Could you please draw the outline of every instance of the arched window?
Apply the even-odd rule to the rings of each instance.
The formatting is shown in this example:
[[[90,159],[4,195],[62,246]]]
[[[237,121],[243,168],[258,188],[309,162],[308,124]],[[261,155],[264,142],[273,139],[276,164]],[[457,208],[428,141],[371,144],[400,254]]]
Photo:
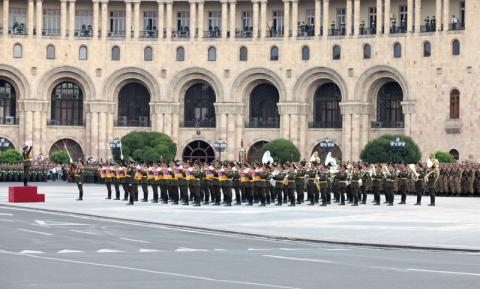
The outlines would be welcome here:
[[[250,95],[250,116],[249,120],[248,127],[259,128],[279,128],[279,115],[278,108],[277,104],[279,100],[279,94],[277,89],[272,85],[267,83],[263,83],[256,86],[252,91]]]
[[[147,46],[146,48],[145,46],[144,53],[144,61],[152,61],[153,59],[153,51],[151,47]]]
[[[208,84],[204,83],[198,83],[191,86],[187,91],[185,95],[184,108],[184,127],[215,127],[215,111],[214,104],[216,100],[214,91]]]
[[[402,110],[401,102],[403,101],[403,93],[402,89],[398,83],[393,81],[385,84],[381,87],[378,93],[377,102],[377,121],[380,122],[382,127],[387,128],[403,128],[403,122],[404,118]]]
[[[330,82],[324,84],[317,88],[315,93],[314,110],[314,120],[313,127],[318,128],[342,128],[342,118],[340,110],[341,93],[339,88],[335,83]]]
[[[208,61],[216,61],[216,48],[214,47],[209,47],[208,52]]]
[[[112,49],[112,60],[115,61],[119,61],[120,59],[120,48],[118,46],[114,46]]]
[[[341,47],[337,45],[334,45],[332,51],[332,56],[333,60],[340,60],[341,58]]]
[[[369,44],[365,44],[363,47],[363,58],[366,59],[371,59],[371,55],[372,51],[371,50],[371,46]]]
[[[459,119],[460,115],[460,94],[459,90],[455,89],[451,91],[450,96],[450,119]]]
[[[145,86],[137,82],[127,83],[120,91],[118,98],[118,119],[117,126],[140,127],[146,127],[150,126],[150,94]]]
[[[242,46],[240,49],[240,53],[239,55],[240,61],[248,61],[248,50],[247,48]]]
[[[4,80],[0,79],[0,124],[16,124],[16,95],[15,88],[8,82]]]
[[[460,41],[456,39],[454,41],[453,39],[452,46],[452,54],[453,56],[457,56],[460,55]]]
[[[53,89],[51,97],[51,119],[50,124],[55,125],[79,126],[83,125],[83,93],[81,88],[76,84],[72,82],[62,82]]]
[[[393,57],[396,58],[401,58],[402,54],[402,51],[401,44],[397,42],[397,43],[394,44],[393,49]]]
[[[271,51],[270,60],[273,61],[277,61],[279,58],[279,50],[277,46],[273,46],[272,48],[271,46]]]
[[[427,41],[425,43],[424,41],[423,52],[424,57],[430,57],[431,55],[431,43]]]
[[[13,57],[16,58],[22,58],[22,45],[18,43],[16,43],[15,45],[14,43],[13,50]]]
[[[46,53],[46,58],[49,59],[55,59],[55,49],[54,45],[50,44],[47,46]]]
[[[184,61],[185,59],[185,51],[183,47],[177,47],[176,52],[176,61]]]
[[[81,47],[80,45],[79,52],[79,60],[87,60],[88,58],[88,50],[86,46],[82,45]]]
[[[302,60],[309,60],[310,58],[310,51],[308,46],[303,46],[302,49]]]

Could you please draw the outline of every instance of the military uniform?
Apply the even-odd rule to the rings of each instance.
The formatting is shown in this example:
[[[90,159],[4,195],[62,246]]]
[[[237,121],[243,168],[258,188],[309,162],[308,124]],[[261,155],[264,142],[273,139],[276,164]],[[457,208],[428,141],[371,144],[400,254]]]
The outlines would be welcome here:
[[[395,175],[391,174],[385,177],[385,190],[386,202],[388,205],[389,206],[393,206],[394,198],[394,189]]]
[[[353,172],[352,175],[351,179],[351,183],[350,187],[353,201],[353,206],[358,206],[360,189],[360,184],[361,180],[360,176],[358,172]]]
[[[295,185],[295,189],[297,194],[297,204],[300,204],[304,202],[305,184],[305,176],[306,172],[304,168],[298,168],[296,171]]]
[[[347,187],[347,180],[348,176],[346,172],[344,171],[340,171],[342,172],[337,173],[338,183],[338,192],[340,199],[340,204],[338,205],[345,205],[345,195]]]
[[[307,181],[307,197],[310,202],[310,205],[314,205],[314,204],[319,202],[319,189],[317,186],[317,174],[316,169],[311,168],[306,171]]]
[[[274,181],[274,188],[277,195],[277,206],[281,206],[283,198],[282,193],[284,190],[284,179],[286,175],[284,172],[276,171],[275,170],[272,174],[272,177]]]
[[[377,174],[373,174],[372,177],[372,189],[374,197],[374,201],[373,201],[375,205],[380,205],[380,199],[381,181],[381,176]]]
[[[417,201],[415,205],[421,205],[421,200],[425,190],[425,174],[422,170],[421,172],[419,172],[418,178],[415,183],[417,199]]]
[[[237,169],[232,169],[232,172],[231,170],[230,175],[232,179],[232,184],[235,192],[235,196],[236,200],[235,205],[241,205],[242,200],[241,193],[242,192],[241,187],[242,187],[240,178],[240,174]]]
[[[147,171],[147,174],[148,184],[152,187],[153,195],[152,203],[158,203],[159,199],[158,186],[159,188],[159,182],[157,179],[158,175],[158,171],[153,167],[149,167]]]
[[[291,171],[288,171],[287,174],[287,182],[284,187],[284,195],[287,195],[289,199],[290,203],[289,207],[290,206],[295,206],[295,182],[296,176],[295,172]]]
[[[408,173],[404,170],[403,170],[399,172],[399,191],[401,196],[401,200],[399,204],[406,204],[407,192]]]
[[[83,173],[83,169],[82,165],[78,165],[78,166],[74,168],[73,176],[74,180],[75,184],[76,183],[79,190],[79,196],[77,200],[83,200],[83,180],[84,176]]]
[[[232,204],[232,178],[230,174],[230,172],[226,172],[226,171],[222,169],[218,171],[218,177],[219,185],[223,193],[224,198],[223,199],[226,206],[231,206]]]

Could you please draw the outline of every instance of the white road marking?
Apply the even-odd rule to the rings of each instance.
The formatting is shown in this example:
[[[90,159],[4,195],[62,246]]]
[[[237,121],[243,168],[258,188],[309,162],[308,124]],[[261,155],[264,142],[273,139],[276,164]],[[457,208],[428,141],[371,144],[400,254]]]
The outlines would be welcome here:
[[[119,238],[126,241],[138,242],[141,243],[149,243],[151,242],[141,240],[126,238]]]
[[[353,249],[339,248],[331,248],[329,249],[325,249],[323,250],[332,251],[350,251]]]
[[[311,250],[313,249],[301,248],[279,248],[280,250],[289,251],[306,251]]]
[[[11,222],[15,222],[13,220],[5,219],[0,219],[0,221]]]
[[[96,252],[101,253],[120,253],[124,252],[124,251],[112,249],[101,249]]]
[[[24,250],[19,253],[20,254],[41,254],[45,253],[42,251],[28,250]]]
[[[332,261],[326,260],[315,259],[301,258],[297,258],[284,256],[270,255],[261,255],[264,257],[280,259],[284,259],[298,261],[310,262],[323,263],[332,263]]]
[[[140,249],[139,252],[142,253],[150,253],[161,252],[165,252],[161,250],[151,249]]]
[[[199,249],[187,248],[181,247],[177,249],[176,248],[175,252],[203,252],[208,251],[210,250],[203,249]]]
[[[190,275],[176,273],[144,269],[140,268],[98,263],[81,261],[69,259],[57,258],[42,256],[23,254],[1,250],[0,252],[14,255],[27,257],[45,260],[49,260],[70,263],[88,265],[92,266],[118,269],[132,271],[155,274],[178,277],[212,282],[219,283],[224,283],[242,285],[246,286],[247,288],[256,287],[276,288],[289,289],[300,289],[302,288],[270,284],[239,281],[233,280],[221,279],[217,279],[209,277]]]
[[[213,249],[213,251],[228,251],[225,249]]]
[[[40,220],[35,220],[36,223],[41,226],[84,226],[89,224],[74,223],[68,222],[46,221]]]
[[[73,250],[66,249],[56,252],[62,254],[69,253],[84,253],[83,251],[77,250]]]
[[[30,230],[26,229],[18,229],[16,230],[27,232],[40,234],[50,236],[54,235],[52,234],[43,232]]]
[[[423,272],[432,273],[443,274],[462,275],[471,276],[480,277],[480,273],[462,272],[451,271],[433,270],[426,269],[410,268],[412,269],[407,269],[407,271],[412,272]]]
[[[13,214],[9,213],[0,213],[0,216],[13,216]]]
[[[73,230],[73,229],[69,231],[79,233],[85,234],[92,235],[98,235],[97,233],[85,231],[75,230]]]
[[[274,249],[262,248],[249,248],[248,251],[270,251]]]

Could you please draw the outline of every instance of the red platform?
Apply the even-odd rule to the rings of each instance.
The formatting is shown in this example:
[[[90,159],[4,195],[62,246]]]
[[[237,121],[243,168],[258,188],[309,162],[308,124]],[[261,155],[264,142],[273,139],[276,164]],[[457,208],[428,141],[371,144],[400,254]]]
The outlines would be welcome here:
[[[37,187],[35,186],[16,186],[12,187],[9,187],[9,202],[13,203],[24,202],[45,202],[45,195],[43,194],[38,194],[37,191]]]

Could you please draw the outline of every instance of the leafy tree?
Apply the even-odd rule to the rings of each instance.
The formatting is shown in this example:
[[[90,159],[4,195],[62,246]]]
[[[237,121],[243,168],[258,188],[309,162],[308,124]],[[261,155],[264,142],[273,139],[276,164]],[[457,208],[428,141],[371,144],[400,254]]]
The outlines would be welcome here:
[[[54,151],[50,156],[50,160],[54,163],[61,164],[66,164],[70,162],[70,158],[67,151],[65,150]]]
[[[296,146],[290,141],[285,139],[277,139],[265,144],[262,148],[262,154],[267,151],[270,151],[271,155],[275,162],[299,161],[300,159],[300,153]]]
[[[435,158],[441,163],[451,163],[455,162],[455,160],[453,156],[450,153],[446,152],[439,151],[435,152]]]
[[[135,131],[127,134],[121,139],[124,158],[125,160],[132,159],[139,162],[147,162],[163,160],[168,161],[173,160],[175,157],[177,148],[175,144],[168,135],[157,132],[145,132]]]
[[[0,153],[0,163],[15,164],[21,163],[23,162],[23,158],[21,154],[17,150],[13,149],[8,149],[8,150],[1,152]]]
[[[365,147],[361,154],[362,161],[372,163],[390,163],[388,162],[397,163],[403,162],[410,163],[417,163],[421,158],[421,153],[416,143],[409,137],[402,135],[383,135],[369,142]],[[401,141],[405,142],[405,147],[399,148],[393,148],[390,143],[395,140],[399,137]]]

